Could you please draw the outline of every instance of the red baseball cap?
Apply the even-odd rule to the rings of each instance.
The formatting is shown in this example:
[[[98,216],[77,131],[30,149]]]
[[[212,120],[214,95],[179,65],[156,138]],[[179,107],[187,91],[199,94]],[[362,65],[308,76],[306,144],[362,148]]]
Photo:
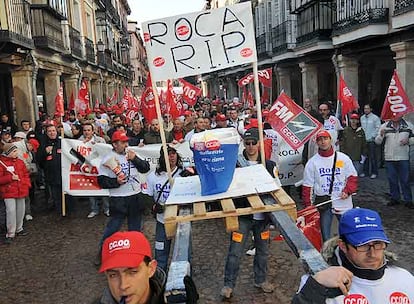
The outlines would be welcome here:
[[[141,232],[133,231],[128,231],[124,232],[116,232],[105,240],[102,249],[102,263],[99,272],[104,272],[109,269],[125,267],[128,268],[138,267],[143,261],[145,256],[152,258],[151,247],[149,242]]]
[[[359,120],[359,115],[357,113],[353,113],[352,115],[351,113],[350,119],[355,119]]]
[[[316,138],[317,139],[319,139],[321,137],[327,137],[331,138],[331,136],[329,132],[325,130],[321,130],[317,133]]]
[[[186,110],[184,113],[185,116],[191,116],[193,112],[189,110]]]
[[[226,121],[227,119],[225,115],[223,114],[218,114],[216,117],[216,121]]]
[[[123,141],[124,142],[129,140],[129,138],[124,131],[123,131],[117,130],[119,131],[115,131],[112,136],[111,139],[112,142],[121,141]]]

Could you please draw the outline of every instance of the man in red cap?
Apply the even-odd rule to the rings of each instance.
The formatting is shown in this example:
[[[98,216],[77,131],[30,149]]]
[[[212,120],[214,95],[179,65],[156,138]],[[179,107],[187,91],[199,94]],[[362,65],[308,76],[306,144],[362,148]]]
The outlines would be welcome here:
[[[340,151],[348,155],[351,159],[358,174],[361,174],[363,171],[363,163],[365,162],[368,151],[365,136],[364,130],[360,126],[359,116],[356,112],[350,115],[350,125],[345,127],[343,132],[339,143],[340,147]]]
[[[131,303],[131,304],[164,303],[163,297],[166,280],[166,276],[163,270],[157,267],[157,261],[152,258],[150,243],[141,232],[131,231],[126,232],[116,232],[105,240],[102,249],[102,264],[100,268],[100,273],[104,272],[108,282],[108,286],[103,293],[99,303],[106,304]]]
[[[218,115],[217,113],[216,120],[216,127],[214,128],[226,128],[227,126],[227,119],[225,115],[221,113],[219,113]]]
[[[129,139],[125,132],[119,131],[115,131],[111,138],[113,149],[110,153],[103,158],[99,170],[98,183],[102,189],[109,189],[109,201],[110,219],[107,224],[100,242],[100,249],[104,240],[120,229],[126,217],[128,221],[128,230],[140,231],[142,226],[142,216],[145,208],[141,191],[141,185],[139,173],[147,173],[150,169],[149,162],[138,157],[132,149],[127,149]],[[99,265],[101,259],[96,259],[95,264]]]
[[[314,204],[316,205],[320,203],[332,200],[330,204],[325,204],[319,207],[322,237],[323,241],[328,240],[331,236],[331,227],[334,213],[339,219],[343,213],[353,207],[352,199],[351,195],[357,190],[357,173],[350,158],[346,154],[333,150],[331,135],[327,130],[320,130],[316,136],[316,141],[318,148],[318,152],[306,163],[303,180],[302,195],[303,202],[306,206],[310,206],[313,194],[315,195]]]

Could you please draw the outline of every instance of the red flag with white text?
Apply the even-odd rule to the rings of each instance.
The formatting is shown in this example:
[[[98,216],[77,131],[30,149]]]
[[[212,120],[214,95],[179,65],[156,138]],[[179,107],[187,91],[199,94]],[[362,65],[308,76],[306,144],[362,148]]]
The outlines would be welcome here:
[[[186,103],[190,106],[194,106],[197,101],[197,97],[199,97],[201,95],[202,91],[200,87],[195,86],[181,78],[179,80],[183,86],[183,93],[182,97]]]
[[[181,101],[179,101],[176,95],[173,90],[172,80],[168,80],[167,83],[166,99],[167,109],[167,113],[169,113],[172,117],[174,119],[182,115],[183,107]]]
[[[274,102],[267,117],[267,120],[271,125],[274,130],[278,132],[293,149],[297,149],[309,140],[322,126],[318,121],[297,104],[286,94],[283,91]]]
[[[263,84],[266,87],[271,88],[272,86],[272,68],[268,68],[268,69],[258,71],[258,76],[259,82]],[[251,73],[241,78],[238,82],[238,86],[241,87],[245,86],[250,83],[254,81],[254,77],[253,73]]]
[[[346,116],[349,113],[354,110],[357,110],[359,107],[358,103],[354,96],[353,96],[351,91],[349,89],[342,76],[341,74],[340,76],[340,80],[338,96],[338,100],[341,102],[342,106],[341,108],[342,112],[342,117]]]
[[[55,98],[55,115],[58,116],[63,116],[64,114],[64,108],[63,91],[63,87],[61,82],[59,89]]]
[[[85,112],[88,108],[89,110],[89,96],[88,83],[87,79],[83,79],[81,83],[81,87],[78,93],[78,97],[76,101],[75,102],[75,109],[77,113],[81,112]]]
[[[394,70],[394,73],[391,79],[390,86],[389,84],[387,95],[385,99],[381,114],[381,120],[388,120],[401,117],[406,114],[414,111],[414,107],[410,102],[406,93],[400,81],[396,70]]]
[[[152,83],[150,73],[148,73],[146,84],[146,87],[141,96],[141,103],[142,113],[147,122],[151,122],[152,120],[157,118],[157,115],[155,105],[155,100],[154,93],[152,87]]]

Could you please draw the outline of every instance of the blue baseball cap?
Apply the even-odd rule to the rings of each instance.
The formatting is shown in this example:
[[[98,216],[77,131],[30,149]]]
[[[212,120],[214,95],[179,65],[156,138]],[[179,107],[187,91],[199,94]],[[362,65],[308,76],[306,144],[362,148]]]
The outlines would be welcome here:
[[[369,209],[361,208],[355,208],[347,211],[343,214],[340,220],[339,227],[339,235],[344,236],[349,243],[354,246],[361,246],[373,241],[382,241],[386,243],[391,243],[385,234],[382,224],[381,218],[377,212]]]

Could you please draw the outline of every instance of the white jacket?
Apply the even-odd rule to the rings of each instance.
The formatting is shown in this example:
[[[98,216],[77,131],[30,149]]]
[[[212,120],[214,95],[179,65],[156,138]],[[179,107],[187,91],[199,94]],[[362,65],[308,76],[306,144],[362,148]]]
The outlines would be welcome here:
[[[407,122],[402,118],[398,129],[396,129],[391,120],[381,125],[379,132],[375,140],[376,144],[380,144],[385,140],[384,147],[384,157],[386,161],[392,161],[409,160],[409,145],[414,144],[413,127],[411,123]],[[406,140],[404,139],[409,139],[408,144],[401,145],[401,140]],[[383,133],[383,135],[380,134]]]

